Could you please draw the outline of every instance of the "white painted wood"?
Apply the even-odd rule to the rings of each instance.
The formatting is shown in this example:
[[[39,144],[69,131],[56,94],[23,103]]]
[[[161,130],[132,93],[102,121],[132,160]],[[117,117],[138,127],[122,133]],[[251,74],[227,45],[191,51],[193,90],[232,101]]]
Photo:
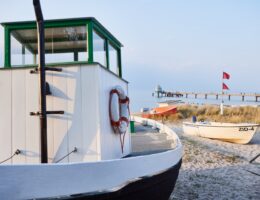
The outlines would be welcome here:
[[[159,153],[149,155],[126,158],[88,163],[58,164],[34,165],[18,165],[0,167],[0,173],[1,177],[0,182],[0,199],[29,199],[49,197],[83,193],[98,191],[109,190],[113,191],[132,181],[144,176],[154,175],[170,168],[178,163],[182,156],[182,147],[180,142],[175,149]],[[10,188],[15,188],[16,192],[15,192]],[[14,178],[17,181],[13,181]]]
[[[54,154],[54,129],[53,125],[54,121],[51,115],[47,115],[47,132],[48,150],[48,162],[52,163],[53,162]],[[47,111],[51,111],[54,110],[53,107],[53,96],[51,95],[47,95],[46,97],[46,101]],[[50,89],[51,93],[53,90],[53,76],[51,71],[48,71],[46,74],[46,81],[48,82]]]
[[[40,161],[40,130],[39,117],[37,116],[32,116],[31,117],[30,112],[35,112],[39,111],[39,78],[38,74],[31,74],[29,69],[27,69],[26,72],[26,110],[24,118],[26,118],[26,153],[27,163],[39,163]]]
[[[100,140],[101,152],[101,160],[108,159],[112,159],[119,158],[126,155],[130,153],[131,147],[129,140],[130,142],[130,137],[129,128],[125,135],[124,145],[124,149],[122,154],[120,139],[120,135],[114,133],[110,123],[109,112],[109,102],[110,92],[115,86],[120,85],[124,90],[126,94],[128,94],[127,87],[127,83],[123,81],[113,74],[108,72],[106,69],[99,67],[99,74],[98,78],[99,82],[99,104],[100,128],[101,136]]]
[[[57,164],[52,164],[12,165],[4,165],[0,166],[0,199],[29,199],[49,197],[98,191],[106,190],[110,190],[112,191],[123,186],[132,180],[136,180],[140,177],[154,175],[170,168],[178,163],[182,156],[182,146],[176,133],[168,127],[158,122],[137,117],[132,117],[132,119],[138,122],[142,122],[144,119],[150,125],[154,124],[158,127],[164,128],[166,134],[170,135],[178,141],[174,149],[159,153],[142,156],[132,157],[121,159],[117,159],[95,162],[86,163],[86,162],[70,164],[65,163]],[[12,192],[14,187],[16,192]],[[110,178],[112,174],[114,178]]]
[[[79,67],[68,67],[67,69],[66,67],[67,73],[67,88],[68,104],[68,108],[67,112],[69,117],[68,118],[68,134],[69,148],[69,152],[73,151],[75,147],[76,149],[77,147],[77,152],[70,155],[69,157],[69,161],[72,162],[77,162],[82,161],[84,157],[83,144],[82,123],[82,109],[81,78],[81,68]]]
[[[83,142],[83,151],[85,155],[84,157],[84,161],[95,161],[100,160],[100,147],[99,143],[100,133],[100,125],[98,113],[98,83],[97,79],[98,75],[98,70],[96,65],[92,65],[85,67],[81,67],[81,74],[82,96],[82,120]]]
[[[67,106],[69,98],[68,99],[67,92],[67,69],[65,68],[64,67],[62,72],[53,72],[52,97],[53,95],[53,110],[60,110],[65,111],[65,115],[50,115],[53,119],[53,123],[54,145],[54,162],[58,160],[67,154],[68,154],[68,137],[67,133],[68,129],[68,118],[69,116],[67,110]],[[61,161],[59,162],[68,162],[68,156]]]
[[[18,155],[13,157],[13,159],[12,159],[14,163],[25,163],[26,161],[25,151],[26,149],[26,70],[13,70],[12,73],[12,152],[15,152],[18,148],[22,153]]]
[[[115,75],[97,64],[90,65],[63,67],[63,72],[47,72],[46,79],[49,83],[52,95],[47,97],[47,110],[61,110],[65,111],[65,115],[48,115],[47,119],[48,125],[48,152],[49,162],[55,162],[72,151],[74,147],[78,148],[78,152],[71,154],[60,162],[66,162],[93,161],[119,158],[130,153],[131,149],[130,135],[128,130],[125,138],[124,155],[121,151],[119,135],[114,134],[110,124],[109,113],[109,93],[111,89],[117,85],[121,85],[127,94],[127,83],[119,78]],[[0,107],[4,108],[9,115],[10,120],[0,127],[7,130],[9,125],[13,124],[9,131],[9,135],[2,136],[6,141],[11,140],[13,145],[7,145],[12,149],[0,154],[4,158],[18,148],[23,150],[23,155],[15,156],[14,163],[38,163],[40,160],[40,129],[38,116],[30,116],[29,113],[39,111],[39,74],[31,74],[29,69],[18,69],[5,72],[14,73],[11,87],[11,75],[8,80],[3,79],[5,83],[2,87],[6,91],[9,86],[10,95],[3,99]],[[5,106],[9,97],[10,105]],[[4,71],[0,71],[0,75],[4,75]],[[11,134],[11,128],[13,132],[13,138]],[[22,156],[26,154],[26,159]],[[13,105],[11,109],[11,102]]]
[[[172,148],[178,148],[178,146],[181,146],[181,143],[179,138],[177,134],[169,127],[157,121],[150,119],[140,117],[136,116],[131,116],[131,120],[132,120],[139,123],[152,126],[153,127],[158,128],[160,132],[166,133],[167,135],[167,139],[172,140]]]
[[[3,71],[1,71],[0,76],[0,92],[1,96],[0,99],[0,162],[6,159],[11,156],[12,152],[12,136],[11,117],[12,119],[11,112],[11,105],[12,101],[11,96],[12,98],[11,79],[11,71],[7,70]],[[10,160],[5,163],[11,163],[11,160]]]

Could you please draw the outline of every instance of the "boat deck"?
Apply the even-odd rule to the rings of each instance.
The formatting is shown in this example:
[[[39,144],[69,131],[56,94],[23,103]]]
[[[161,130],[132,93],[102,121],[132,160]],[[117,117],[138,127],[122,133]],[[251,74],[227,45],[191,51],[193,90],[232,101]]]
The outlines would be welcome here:
[[[159,130],[158,129],[154,129],[150,126],[144,126],[139,123],[135,123],[135,133],[131,134],[132,146],[132,152],[134,152],[130,155],[136,155],[140,154],[142,155],[154,153],[158,153],[164,151],[174,148],[175,146],[174,140],[168,138],[170,137],[165,133],[159,132]]]

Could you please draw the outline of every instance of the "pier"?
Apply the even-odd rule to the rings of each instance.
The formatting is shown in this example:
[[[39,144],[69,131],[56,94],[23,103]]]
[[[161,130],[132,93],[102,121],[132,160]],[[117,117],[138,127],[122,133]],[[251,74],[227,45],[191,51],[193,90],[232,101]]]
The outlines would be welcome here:
[[[218,100],[218,99],[222,97],[220,96],[227,97],[230,102],[232,96],[233,97],[241,97],[241,100],[244,101],[246,97],[250,97],[255,99],[255,102],[258,102],[260,99],[260,93],[224,93],[206,92],[173,92],[161,91],[157,90],[153,95],[157,95],[155,96],[159,98],[164,97],[170,97],[185,98],[194,97],[195,99],[200,98],[202,98],[207,99],[209,96],[214,97]]]

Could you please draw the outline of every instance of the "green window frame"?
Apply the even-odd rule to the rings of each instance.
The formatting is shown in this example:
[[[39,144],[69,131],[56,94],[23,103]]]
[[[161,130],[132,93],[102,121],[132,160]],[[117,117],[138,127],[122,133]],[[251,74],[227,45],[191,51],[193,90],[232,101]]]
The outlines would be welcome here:
[[[111,44],[117,50],[118,58],[118,77],[122,77],[121,51],[122,44],[101,24],[94,18],[77,18],[73,19],[49,20],[45,20],[45,28],[71,27],[72,26],[85,26],[86,28],[87,40],[87,44],[88,60],[85,61],[87,62],[77,61],[65,63],[46,64],[50,66],[56,65],[71,64],[77,64],[87,63],[91,64],[95,62],[93,54],[93,30],[97,31],[105,40],[106,56],[106,66],[109,70],[109,59],[108,44]],[[36,21],[31,21],[27,22],[21,22],[1,23],[4,28],[5,47],[4,52],[4,68],[12,68],[11,59],[11,31],[15,30],[30,29],[36,29]],[[23,67],[32,67],[37,65],[26,65]]]

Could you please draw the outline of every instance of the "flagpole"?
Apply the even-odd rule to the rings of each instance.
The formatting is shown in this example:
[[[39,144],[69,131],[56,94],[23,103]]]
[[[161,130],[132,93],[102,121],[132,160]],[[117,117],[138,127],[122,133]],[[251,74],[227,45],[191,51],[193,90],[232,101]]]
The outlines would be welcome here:
[[[223,102],[224,104],[223,95],[224,95],[223,86],[224,81],[223,76],[224,72],[222,72],[222,86],[221,84],[222,91],[221,89],[222,93],[222,97],[220,107],[220,114],[223,115]]]

